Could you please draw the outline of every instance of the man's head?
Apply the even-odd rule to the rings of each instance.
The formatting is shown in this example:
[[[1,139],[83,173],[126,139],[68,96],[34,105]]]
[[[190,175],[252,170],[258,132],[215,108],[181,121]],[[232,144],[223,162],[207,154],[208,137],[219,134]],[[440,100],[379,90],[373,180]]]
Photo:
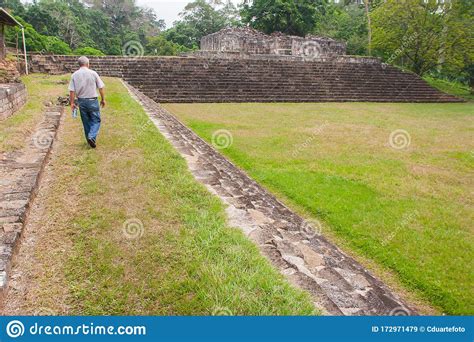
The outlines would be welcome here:
[[[78,61],[80,67],[89,67],[89,59],[87,57],[83,56],[79,58]]]

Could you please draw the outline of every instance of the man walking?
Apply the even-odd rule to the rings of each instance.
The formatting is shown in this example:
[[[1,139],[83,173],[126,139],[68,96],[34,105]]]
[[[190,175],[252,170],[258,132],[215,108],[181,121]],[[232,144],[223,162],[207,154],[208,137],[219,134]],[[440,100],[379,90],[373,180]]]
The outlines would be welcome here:
[[[69,87],[71,108],[74,111],[76,107],[75,99],[77,96],[82,121],[87,142],[92,148],[96,148],[96,143],[101,123],[101,117],[99,104],[97,94],[97,88],[99,91],[101,96],[101,100],[100,104],[102,108],[106,106],[104,89],[105,85],[97,73],[89,68],[89,59],[83,56],[78,59],[80,68],[72,75]]]

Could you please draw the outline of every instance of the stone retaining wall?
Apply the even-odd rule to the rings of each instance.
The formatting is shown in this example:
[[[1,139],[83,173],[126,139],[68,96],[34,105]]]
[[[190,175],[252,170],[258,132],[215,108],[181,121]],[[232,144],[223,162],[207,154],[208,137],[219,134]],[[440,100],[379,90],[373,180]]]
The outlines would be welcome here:
[[[263,60],[274,61],[282,60],[293,61],[322,62],[344,64],[348,63],[353,64],[366,64],[381,65],[380,58],[342,55],[330,57],[317,57],[313,58],[293,56],[275,55],[242,55],[238,53],[228,52],[198,51],[191,55],[184,55],[181,57],[143,57],[133,58],[117,56],[89,57],[92,67],[104,76],[117,77],[123,77],[123,73],[124,69],[136,68],[143,64],[149,64],[151,61],[157,65],[169,62],[171,60],[176,63],[186,63],[193,59],[198,65],[202,65],[204,59],[225,59]],[[78,68],[77,62],[78,56],[53,55],[29,54],[30,67],[30,71],[34,73],[61,74],[73,72]]]
[[[63,111],[63,107],[52,107],[46,109],[43,120],[37,127],[30,139],[30,143],[22,150],[0,154],[0,301],[2,300],[8,287],[8,281],[13,257],[17,249],[32,201],[36,193],[42,171],[45,166],[54,141]]]
[[[182,54],[183,57],[191,57],[213,59],[219,58],[224,59],[262,60],[273,61],[281,60],[285,61],[314,62],[343,63],[370,64],[374,64],[381,65],[381,60],[377,57],[344,55],[334,56],[321,56],[317,57],[307,56],[282,55],[274,54],[258,54],[252,55],[238,52],[226,51],[212,51],[203,50],[199,51]]]
[[[22,83],[9,83],[7,84],[0,84],[0,120],[5,119],[12,115],[22,107],[26,103],[27,99],[27,93],[26,86]]]

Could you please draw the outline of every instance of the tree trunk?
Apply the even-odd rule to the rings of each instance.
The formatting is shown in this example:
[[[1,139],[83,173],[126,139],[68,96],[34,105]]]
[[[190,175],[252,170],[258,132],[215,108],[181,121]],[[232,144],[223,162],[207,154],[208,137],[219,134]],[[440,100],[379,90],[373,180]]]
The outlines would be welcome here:
[[[371,55],[371,51],[372,33],[371,23],[370,10],[369,12],[370,6],[370,0],[364,0],[366,14],[367,18],[368,26],[368,53],[370,57]]]

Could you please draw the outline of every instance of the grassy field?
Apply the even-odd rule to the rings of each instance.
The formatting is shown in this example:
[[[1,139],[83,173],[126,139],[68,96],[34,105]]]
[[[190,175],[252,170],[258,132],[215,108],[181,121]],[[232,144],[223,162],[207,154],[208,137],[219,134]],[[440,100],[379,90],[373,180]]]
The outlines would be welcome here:
[[[474,252],[473,225],[474,107],[473,103],[457,104],[422,104],[321,103],[317,104],[170,104],[166,107],[206,140],[212,142],[212,135],[219,130],[227,130],[233,135],[233,144],[221,151],[292,207],[323,222],[325,234],[363,258],[375,261],[377,266],[391,273],[408,289],[421,296],[447,314],[474,314]]]
[[[43,118],[43,109],[45,101],[51,101],[56,102],[58,96],[66,96],[68,93],[66,85],[68,77],[64,76],[53,78],[46,78],[39,74],[34,74],[27,77],[21,77],[27,87],[28,95],[28,102],[14,115],[5,120],[0,121],[0,152],[11,151],[23,148],[27,139],[35,127]]]
[[[423,78],[432,86],[444,92],[451,94],[469,101],[474,101],[474,94],[472,94],[470,88],[467,86],[458,82],[453,82],[432,77],[426,76]]]
[[[257,248],[238,230],[227,226],[223,205],[191,176],[184,161],[152,124],[142,109],[129,95],[118,79],[106,79],[109,105],[102,115],[104,124],[96,150],[89,149],[84,142],[80,122],[67,116],[51,166],[55,179],[46,196],[45,214],[38,218],[39,226],[46,230],[37,239],[29,277],[34,280],[24,304],[25,308],[44,308],[49,312],[78,315],[285,315],[308,315],[317,313],[307,295],[289,285],[286,281],[259,253]],[[63,78],[34,75],[46,82],[55,82]]]

